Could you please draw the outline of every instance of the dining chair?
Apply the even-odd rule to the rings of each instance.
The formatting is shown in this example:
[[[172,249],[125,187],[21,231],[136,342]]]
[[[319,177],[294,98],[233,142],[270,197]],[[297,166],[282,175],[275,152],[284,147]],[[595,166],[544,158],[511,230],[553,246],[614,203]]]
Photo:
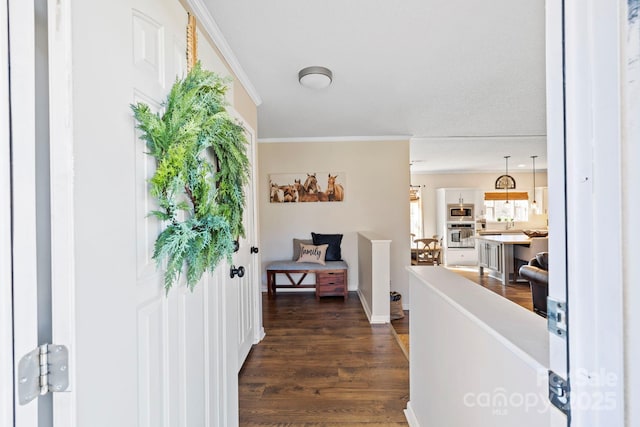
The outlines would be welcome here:
[[[440,251],[439,240],[432,238],[423,238],[421,239],[415,239],[414,242],[415,246],[412,250],[412,265],[439,265]]]

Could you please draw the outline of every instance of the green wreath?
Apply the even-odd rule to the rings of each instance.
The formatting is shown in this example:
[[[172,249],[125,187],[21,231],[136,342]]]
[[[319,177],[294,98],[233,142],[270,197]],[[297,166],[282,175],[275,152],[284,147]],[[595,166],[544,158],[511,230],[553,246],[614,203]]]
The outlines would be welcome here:
[[[148,105],[141,103],[131,106],[149,153],[156,159],[157,168],[150,182],[150,194],[157,199],[159,209],[149,213],[167,223],[166,227],[159,235],[155,243],[153,256],[159,268],[166,259],[164,286],[167,292],[178,280],[185,265],[188,288],[193,289],[206,270],[213,271],[223,258],[230,262],[239,237],[245,235],[242,220],[245,202],[244,185],[248,182],[249,169],[244,128],[226,113],[224,96],[227,90],[227,80],[210,71],[203,70],[198,62],[183,80],[176,80],[167,98],[163,115],[153,113]]]

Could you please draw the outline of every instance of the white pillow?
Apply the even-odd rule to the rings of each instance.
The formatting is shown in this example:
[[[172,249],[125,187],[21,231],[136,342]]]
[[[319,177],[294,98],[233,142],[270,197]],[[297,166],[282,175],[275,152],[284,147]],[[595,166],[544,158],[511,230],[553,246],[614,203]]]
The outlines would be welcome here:
[[[328,244],[316,245],[307,245],[300,243],[300,255],[296,262],[305,262],[316,263],[320,264],[325,265],[325,258]]]

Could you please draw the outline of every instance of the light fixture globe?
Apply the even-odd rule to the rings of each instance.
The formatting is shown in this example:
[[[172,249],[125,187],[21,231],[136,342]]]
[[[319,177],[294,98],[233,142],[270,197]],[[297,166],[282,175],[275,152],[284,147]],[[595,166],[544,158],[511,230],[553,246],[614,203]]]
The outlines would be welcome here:
[[[328,87],[332,81],[332,72],[328,68],[320,66],[310,66],[299,71],[298,76],[300,84],[305,87],[312,89],[322,89]]]

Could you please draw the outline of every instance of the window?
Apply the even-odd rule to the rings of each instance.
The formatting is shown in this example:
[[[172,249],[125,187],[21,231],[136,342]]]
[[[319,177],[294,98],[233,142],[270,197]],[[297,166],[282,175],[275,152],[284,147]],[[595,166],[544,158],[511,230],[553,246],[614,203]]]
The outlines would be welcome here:
[[[485,192],[484,203],[486,220],[491,221],[517,221],[524,222],[528,221],[529,211],[528,192],[509,192],[507,201],[507,196],[505,192]]]
[[[485,200],[484,205],[485,206],[486,220],[491,221],[511,221],[509,220],[518,221],[528,221],[528,215],[529,205],[527,200],[510,200],[508,203],[504,200],[493,200],[489,201]]]
[[[410,231],[414,239],[421,238],[423,237],[423,229],[422,206],[421,199],[419,196],[420,190],[416,188],[410,188]]]

